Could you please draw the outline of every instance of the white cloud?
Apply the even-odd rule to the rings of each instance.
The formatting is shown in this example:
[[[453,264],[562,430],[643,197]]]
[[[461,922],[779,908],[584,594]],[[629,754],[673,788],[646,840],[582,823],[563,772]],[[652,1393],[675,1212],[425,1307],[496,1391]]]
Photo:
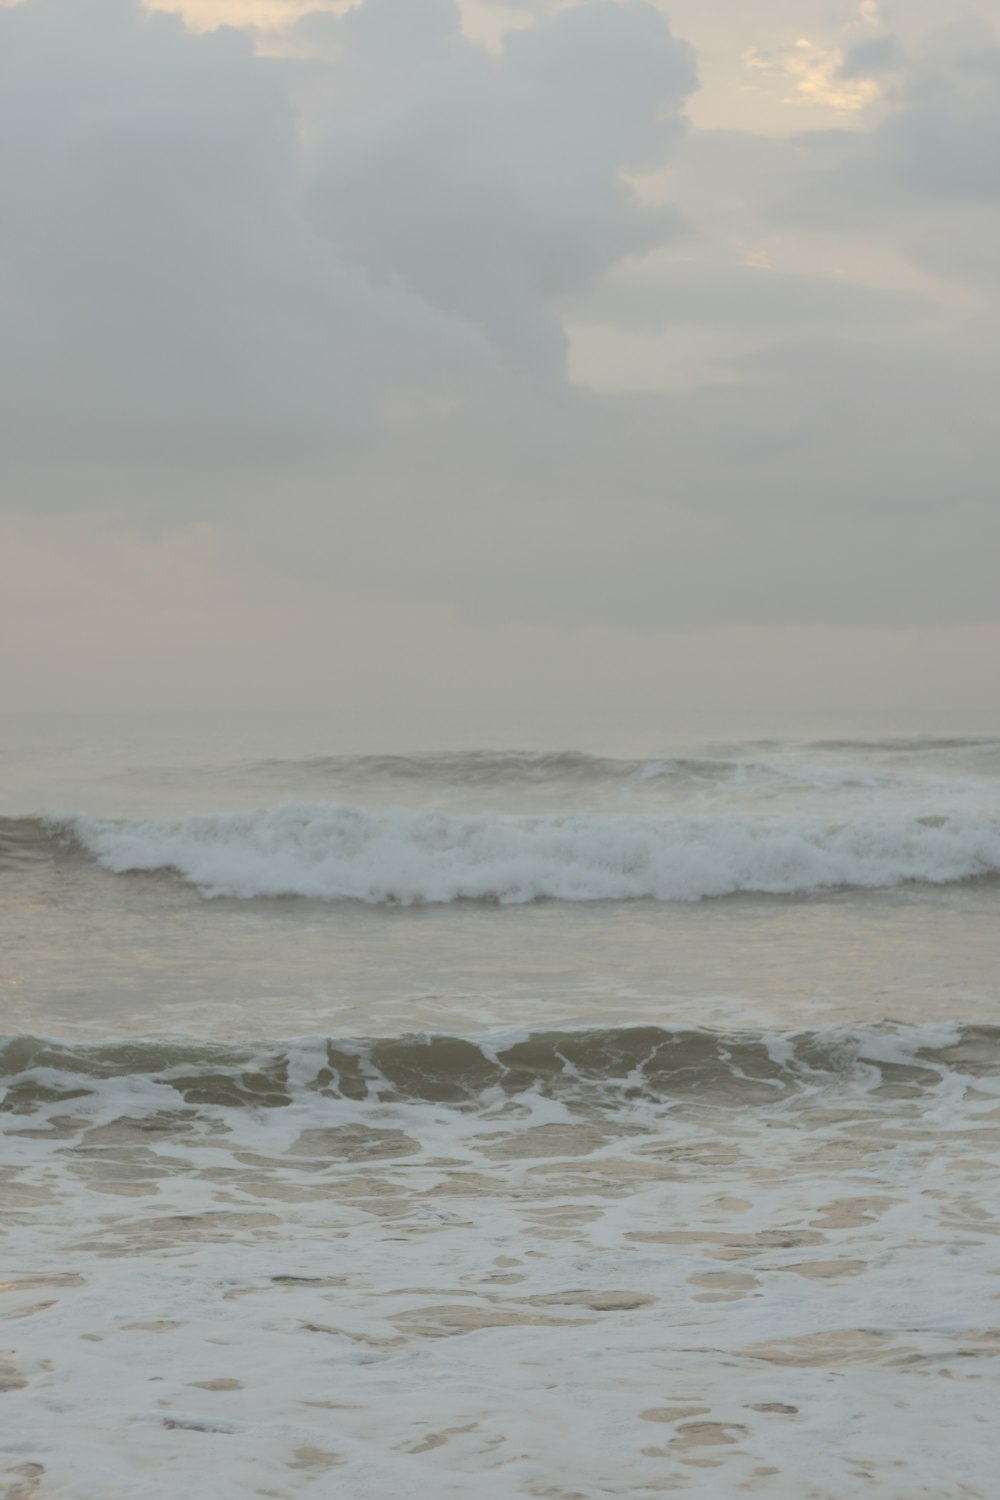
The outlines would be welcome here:
[[[788,103],[825,105],[837,113],[850,114],[861,110],[879,96],[880,86],[877,77],[858,68],[839,46],[826,46],[806,38],[798,38],[787,48],[769,52],[753,48],[744,53],[744,65],[752,71],[778,76],[790,91],[784,96]]]

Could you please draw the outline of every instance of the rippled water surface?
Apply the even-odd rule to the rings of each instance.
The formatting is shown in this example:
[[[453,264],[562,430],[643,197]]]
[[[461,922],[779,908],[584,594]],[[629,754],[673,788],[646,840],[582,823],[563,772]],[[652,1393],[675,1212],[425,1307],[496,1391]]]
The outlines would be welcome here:
[[[0,725],[0,887],[4,1000],[0,1177],[0,1494],[97,1500],[299,1494],[597,1497],[605,1495],[975,1497],[994,1496],[1000,1329],[999,736],[952,733],[674,736],[663,724],[379,726],[306,720],[10,720]]]

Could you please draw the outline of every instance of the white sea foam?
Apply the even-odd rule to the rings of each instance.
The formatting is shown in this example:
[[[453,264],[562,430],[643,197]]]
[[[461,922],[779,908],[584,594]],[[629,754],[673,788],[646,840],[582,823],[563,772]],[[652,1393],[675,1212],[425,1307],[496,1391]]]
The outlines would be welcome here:
[[[1000,873],[1000,819],[961,814],[833,822],[756,816],[593,816],[507,818],[489,814],[461,816],[393,808],[378,813],[341,805],[287,805],[264,811],[192,816],[169,820],[112,822],[80,817],[49,819],[52,830],[72,837],[111,872],[172,870],[208,896],[263,897],[299,896],[317,899],[409,904],[480,900],[519,904],[546,897],[567,901],[629,900],[687,901],[742,892],[792,895],[840,887],[891,887],[904,882],[950,883]]]
[[[572,900],[960,880],[997,871],[996,743],[956,740],[705,746],[694,759],[607,761],[572,755],[341,757],[339,731],[290,731],[276,720],[265,729],[147,726],[140,746],[117,722],[90,742],[76,723],[59,729],[59,775],[29,746],[6,790],[0,827],[8,990],[0,1055],[3,1258],[0,1298],[0,1493],[76,1500],[427,1495],[442,1500],[695,1493],[700,1499],[839,1500],[862,1489],[876,1500],[986,1500],[996,1492],[999,1031],[995,1027],[996,880],[885,897],[592,908]],[[391,914],[362,902],[558,896],[562,906],[449,906]],[[202,902],[194,890],[361,898],[352,905]],[[19,815],[43,802],[92,814],[55,823]],[[328,805],[221,815],[277,796]]]
[[[776,1500],[840,1500],[858,1487],[879,1500],[925,1495],[983,1500],[994,1494],[997,1333],[989,1308],[995,1295],[997,1035],[982,1029],[938,1026],[699,1040],[740,1079],[755,1041],[797,1082],[747,1104],[702,1090],[633,1095],[596,1110],[573,1092],[522,1091],[514,1109],[448,1107],[435,1098],[357,1098],[316,1092],[328,1055],[323,1038],[303,1038],[270,1052],[204,1050],[174,1041],[78,1048],[22,1039],[7,1056],[12,1092],[0,1117],[8,1202],[0,1303],[1,1489],[83,1499],[343,1495],[369,1500],[410,1493],[451,1499],[692,1493],[713,1500],[744,1494]],[[287,1062],[288,1102],[277,1106],[254,1082],[262,1069],[281,1081]],[[238,1108],[221,1102],[226,1077],[248,1094]],[[493,1054],[518,1043],[507,1034],[479,1044]]]

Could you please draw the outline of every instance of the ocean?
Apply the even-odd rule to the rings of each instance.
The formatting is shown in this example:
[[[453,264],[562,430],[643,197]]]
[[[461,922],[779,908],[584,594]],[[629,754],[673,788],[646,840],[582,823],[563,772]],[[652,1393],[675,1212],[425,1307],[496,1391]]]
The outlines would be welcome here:
[[[381,715],[9,716],[0,717],[0,1415],[0,1496],[100,1500],[319,1496],[571,1500],[650,1494],[812,1500],[996,1497],[1000,1343],[1000,735],[950,726],[677,730],[666,716],[469,715],[442,720]]]

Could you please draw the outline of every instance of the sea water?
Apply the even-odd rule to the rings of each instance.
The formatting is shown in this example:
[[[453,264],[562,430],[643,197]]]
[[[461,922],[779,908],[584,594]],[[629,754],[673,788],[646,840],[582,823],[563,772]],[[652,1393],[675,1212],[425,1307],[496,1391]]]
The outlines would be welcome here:
[[[0,880],[3,1004],[0,1050],[0,1494],[97,1500],[264,1495],[559,1497],[686,1493],[707,1497],[991,1497],[995,1492],[1000,1250],[1000,736],[954,731],[678,732],[662,714],[631,722],[462,718],[446,724],[308,717],[4,718],[0,738]]]

